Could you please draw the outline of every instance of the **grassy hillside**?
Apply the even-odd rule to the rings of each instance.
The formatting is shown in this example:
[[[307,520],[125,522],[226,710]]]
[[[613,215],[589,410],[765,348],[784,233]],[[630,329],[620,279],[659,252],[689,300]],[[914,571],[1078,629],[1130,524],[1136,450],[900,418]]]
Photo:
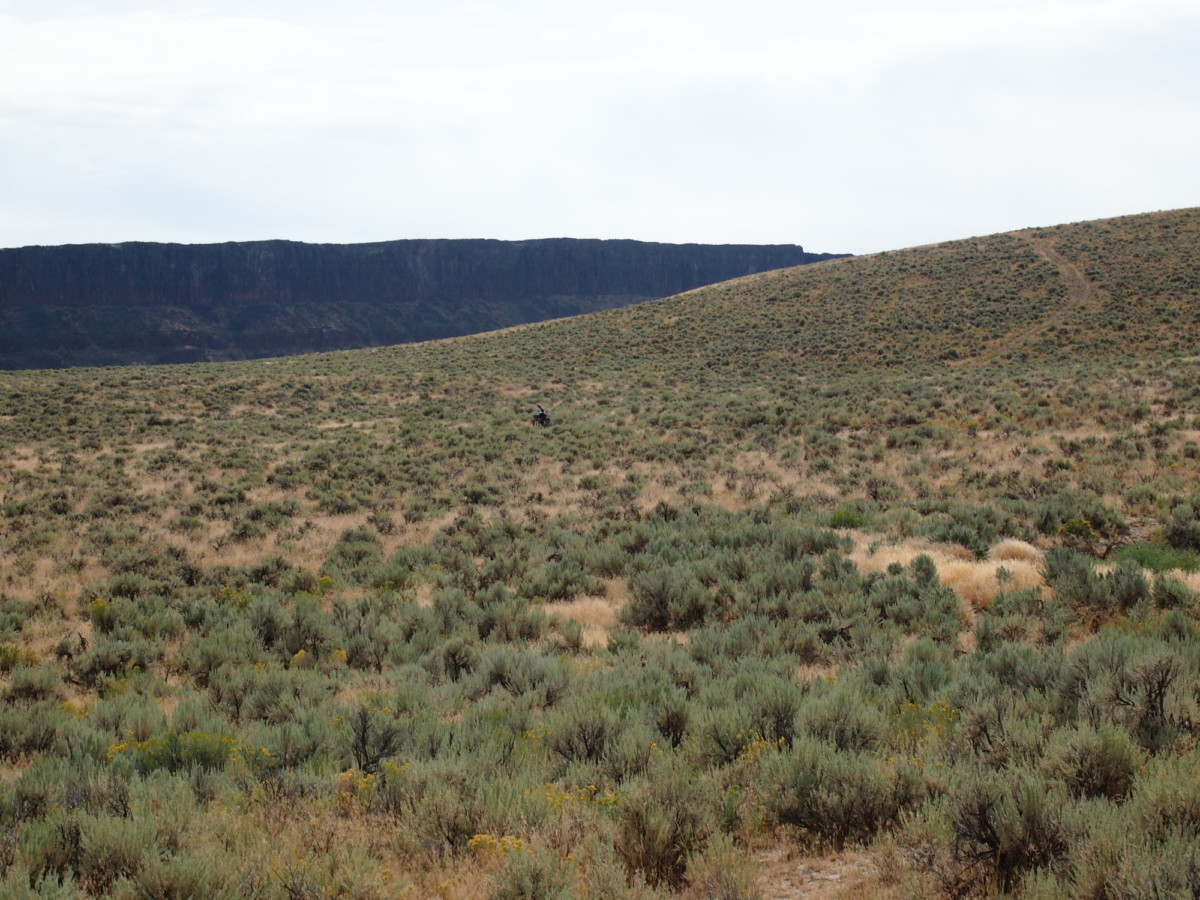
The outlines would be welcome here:
[[[851,896],[1187,896],[1199,872],[1200,586],[1200,210],[1186,210],[974,239],[760,275],[619,311],[426,345],[245,363],[0,374],[0,894],[16,897],[819,897],[804,872],[822,871]],[[550,427],[530,425],[535,402],[550,409]]]
[[[913,367],[940,361],[985,361],[1050,362],[1099,356],[1187,354],[1200,343],[1200,315],[1194,302],[1200,287],[1200,211],[1184,210],[992,236],[773,272],[694,291],[679,298],[645,304],[627,314],[596,315],[558,325],[551,363],[588,363],[588,358],[570,353],[567,346],[628,361],[667,354],[670,364],[695,364],[755,372],[764,366],[823,373],[870,365]]]

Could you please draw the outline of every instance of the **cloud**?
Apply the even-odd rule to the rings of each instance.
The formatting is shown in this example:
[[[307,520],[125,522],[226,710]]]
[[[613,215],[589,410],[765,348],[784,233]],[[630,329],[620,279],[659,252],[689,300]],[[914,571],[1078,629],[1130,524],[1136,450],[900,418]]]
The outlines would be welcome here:
[[[1185,150],[1198,139],[1195,51],[1200,15],[1190,0],[927,2],[901,9],[882,1],[813,5],[776,2],[579,2],[323,3],[268,1],[140,4],[113,0],[102,5],[0,2],[0,158],[7,175],[0,244],[96,239],[219,240],[265,236],[344,241],[424,236],[536,237],[555,234],[671,240],[803,242],[815,249],[864,250],[1055,221],[1197,202]]]

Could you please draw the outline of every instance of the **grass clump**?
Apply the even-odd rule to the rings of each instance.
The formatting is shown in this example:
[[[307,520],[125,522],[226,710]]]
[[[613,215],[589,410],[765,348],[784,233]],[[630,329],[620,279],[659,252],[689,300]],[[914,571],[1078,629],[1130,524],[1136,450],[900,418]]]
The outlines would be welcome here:
[[[1149,543],[1131,545],[1120,549],[1113,557],[1116,562],[1129,560],[1152,572],[1159,573],[1177,570],[1190,573],[1200,569],[1200,552],[1193,550],[1177,548],[1166,544]]]

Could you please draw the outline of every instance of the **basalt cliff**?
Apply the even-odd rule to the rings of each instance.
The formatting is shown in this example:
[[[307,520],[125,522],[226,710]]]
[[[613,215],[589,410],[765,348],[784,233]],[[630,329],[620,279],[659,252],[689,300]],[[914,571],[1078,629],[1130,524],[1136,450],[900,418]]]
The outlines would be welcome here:
[[[548,239],[513,242],[490,240],[410,240],[342,245],[275,241],[190,245],[137,242],[0,249],[0,369],[192,362],[253,358],[404,343],[463,335],[631,304],[750,274],[818,261],[835,255],[806,253],[799,245],[678,245],[619,240]]]

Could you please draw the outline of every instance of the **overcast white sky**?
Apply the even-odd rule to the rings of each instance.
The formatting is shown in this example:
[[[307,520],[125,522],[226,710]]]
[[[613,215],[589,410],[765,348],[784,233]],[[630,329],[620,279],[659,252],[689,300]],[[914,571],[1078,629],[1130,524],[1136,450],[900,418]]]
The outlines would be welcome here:
[[[506,0],[340,0],[336,3],[305,0],[0,0],[0,247],[137,240],[194,243],[277,238],[337,243],[413,238],[628,238],[665,242],[798,243],[815,252],[872,252],[1041,225],[1200,205],[1200,3],[1195,0],[820,0]]]

